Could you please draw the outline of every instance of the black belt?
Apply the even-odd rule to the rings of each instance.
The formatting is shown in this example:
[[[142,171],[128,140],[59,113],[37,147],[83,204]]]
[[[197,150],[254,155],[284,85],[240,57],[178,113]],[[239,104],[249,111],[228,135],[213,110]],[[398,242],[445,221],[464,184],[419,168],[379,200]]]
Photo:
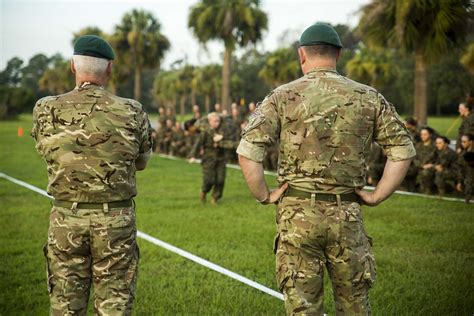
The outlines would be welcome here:
[[[314,198],[315,201],[337,202],[337,198],[338,194],[320,193],[312,193],[304,191],[299,190],[292,187],[289,187],[285,192],[285,196],[298,197],[303,198],[310,199]],[[349,193],[347,194],[339,194],[341,201],[346,202],[359,202],[359,196],[355,193]]]
[[[93,203],[77,202],[76,209],[103,209],[105,203],[109,209],[114,208],[120,208],[129,207],[133,206],[133,202],[130,198],[129,200],[117,201],[113,202],[101,203]],[[72,208],[75,202],[67,201],[53,200],[53,205],[56,206],[66,208]]]

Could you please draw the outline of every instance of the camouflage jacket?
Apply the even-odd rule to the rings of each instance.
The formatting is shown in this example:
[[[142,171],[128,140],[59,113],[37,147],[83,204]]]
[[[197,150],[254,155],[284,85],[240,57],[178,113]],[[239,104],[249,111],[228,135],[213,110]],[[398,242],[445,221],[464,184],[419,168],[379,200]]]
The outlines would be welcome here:
[[[432,142],[429,143],[429,145],[425,145],[422,141],[415,146],[417,155],[414,160],[414,165],[418,168],[422,168],[424,164],[428,164],[434,162],[436,149]]]
[[[463,118],[458,130],[458,136],[456,146],[456,148],[461,148],[461,136],[467,134],[469,134],[474,135],[474,112],[471,112],[467,117]]]
[[[135,168],[135,161],[146,161],[152,152],[151,127],[146,113],[139,102],[118,97],[98,86],[90,84],[62,95],[42,98],[36,104],[33,111],[33,126],[32,135],[36,141],[37,152],[46,160],[49,180],[48,193],[58,200],[82,202],[109,202],[129,199],[136,195]]]
[[[191,150],[190,157],[197,157],[202,149],[203,154],[201,159],[211,159],[226,160],[226,149],[235,148],[235,142],[233,138],[232,131],[226,127],[222,122],[217,129],[213,129],[209,127],[202,129],[196,142]],[[213,138],[216,134],[223,135],[223,139],[216,144],[215,146]]]
[[[279,183],[287,182],[293,187],[304,191],[313,192],[348,193],[365,184],[368,157],[371,143],[375,141],[383,150],[388,159],[395,161],[407,159],[415,156],[415,151],[410,135],[393,106],[386,101],[375,89],[358,83],[340,75],[333,69],[315,68],[300,79],[279,87],[269,94],[259,107],[251,115],[249,124],[242,133],[242,139],[236,153],[258,162],[262,162],[265,152],[265,146],[279,141],[280,150],[278,172]]]
[[[434,164],[437,165],[441,165],[445,170],[449,170],[455,168],[455,165],[457,160],[457,156],[455,152],[451,149],[449,147],[443,150],[436,150],[434,160]]]

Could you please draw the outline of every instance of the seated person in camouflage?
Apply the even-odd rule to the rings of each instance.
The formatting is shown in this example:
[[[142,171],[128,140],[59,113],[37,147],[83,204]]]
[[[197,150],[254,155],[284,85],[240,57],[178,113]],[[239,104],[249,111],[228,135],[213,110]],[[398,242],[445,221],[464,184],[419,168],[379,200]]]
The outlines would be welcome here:
[[[46,161],[49,180],[48,192],[54,199],[51,212],[47,243],[44,248],[47,264],[47,277],[52,315],[86,315],[91,286],[94,286],[94,313],[98,315],[130,315],[134,298],[139,252],[136,240],[135,207],[132,199],[137,193],[135,177],[136,170],[144,170],[151,153],[151,127],[146,113],[137,101],[118,97],[104,89],[112,71],[113,50],[105,40],[96,36],[87,35],[78,38],[75,44],[71,68],[76,78],[75,90],[62,95],[45,97],[37,102],[33,111],[33,136],[39,153]]]
[[[425,127],[421,129],[420,134],[421,141],[415,145],[417,154],[410,169],[415,168],[417,175],[417,181],[420,187],[420,191],[425,194],[431,194],[433,189],[434,173],[435,172],[433,163],[434,161],[436,149],[433,139],[433,131],[430,127]]]
[[[456,177],[456,154],[453,150],[449,148],[450,141],[447,137],[443,136],[438,136],[435,143],[436,149],[435,156],[433,164],[432,163],[435,173],[434,182],[437,189],[437,193],[441,196],[445,195],[448,189],[454,188],[454,184]]]
[[[237,150],[242,171],[253,196],[262,204],[277,203],[276,221],[278,234],[275,243],[277,284],[284,295],[286,310],[289,315],[323,315],[324,270],[327,269],[332,284],[337,315],[370,315],[369,290],[375,280],[375,261],[372,249],[372,240],[365,232],[360,201],[373,207],[388,198],[400,184],[415,153],[411,138],[393,105],[389,104],[382,95],[372,88],[346,78],[336,72],[336,62],[340,55],[342,45],[336,31],[329,24],[317,23],[303,31],[298,50],[303,77],[277,88],[269,94],[252,114],[248,125],[242,133],[242,139]],[[370,145],[374,141],[381,147],[388,159],[381,179],[373,192],[360,191],[365,184],[367,161]],[[273,191],[269,191],[264,175],[262,163],[266,148],[275,143],[279,143],[278,181],[281,187]]]
[[[457,182],[456,189],[459,191],[464,193],[466,203],[469,203],[473,197],[474,191],[474,136],[470,134],[466,134],[461,136],[461,145],[462,151],[458,154],[457,163]]]

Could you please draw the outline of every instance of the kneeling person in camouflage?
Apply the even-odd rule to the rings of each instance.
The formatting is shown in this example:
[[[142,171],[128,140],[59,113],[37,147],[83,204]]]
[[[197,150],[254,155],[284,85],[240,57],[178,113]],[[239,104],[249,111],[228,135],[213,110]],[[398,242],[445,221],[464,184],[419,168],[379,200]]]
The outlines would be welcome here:
[[[136,238],[135,210],[132,198],[137,194],[135,178],[136,170],[144,170],[151,153],[151,130],[147,115],[140,103],[133,100],[117,97],[104,89],[112,69],[113,51],[109,44],[99,37],[85,35],[75,42],[71,68],[76,78],[76,89],[63,95],[46,97],[36,103],[33,114],[34,124],[32,133],[39,153],[46,160],[49,179],[48,193],[54,197],[50,220],[48,241],[44,249],[47,262],[47,273],[52,315],[86,315],[90,288],[94,285],[94,314],[107,315],[127,315],[131,313],[135,287],[139,254]]]
[[[277,283],[285,298],[287,314],[323,315],[323,272],[326,267],[333,286],[336,311],[337,315],[370,315],[368,291],[375,280],[376,269],[371,240],[364,229],[360,200],[369,205],[376,205],[390,196],[401,182],[415,153],[410,135],[393,107],[374,89],[351,80],[337,73],[336,64],[342,45],[336,31],[329,25],[318,23],[305,30],[300,39],[299,57],[304,77],[275,89],[252,114],[237,151],[242,169],[250,191],[261,204],[278,203],[276,220],[278,234],[275,242]],[[358,190],[365,185],[367,160],[373,140],[380,146],[388,158],[383,175],[373,193]],[[281,187],[270,192],[264,178],[262,163],[266,147],[279,142],[278,181]]]

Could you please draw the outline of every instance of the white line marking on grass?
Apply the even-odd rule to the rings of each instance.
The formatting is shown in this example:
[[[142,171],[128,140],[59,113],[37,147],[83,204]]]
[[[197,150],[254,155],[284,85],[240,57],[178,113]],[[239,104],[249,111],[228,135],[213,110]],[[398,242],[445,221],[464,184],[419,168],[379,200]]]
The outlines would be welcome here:
[[[412,192],[398,190],[393,193],[397,194],[411,196],[421,197],[442,200],[460,202],[465,202],[464,200],[460,198],[446,197],[442,197],[434,195],[430,195]],[[168,155],[161,154],[157,154],[158,157],[179,161],[183,161],[184,159]],[[240,166],[233,164],[227,164],[227,167],[233,169],[241,170]],[[265,170],[264,173],[266,175],[277,176],[276,172],[269,171]],[[364,189],[372,191],[375,189],[373,186],[365,186]],[[200,159],[196,159],[196,163],[200,163]],[[472,203],[474,202],[469,202]]]
[[[250,286],[268,294],[277,298],[283,300],[283,295],[280,293],[266,287],[249,279],[231,271],[213,263],[169,244],[153,237],[147,234],[138,231],[138,236],[154,244],[166,249],[190,260],[201,265],[239,281]]]
[[[232,278],[281,300],[285,300],[284,299],[282,294],[262,285],[247,278],[231,271],[211,262],[190,253],[172,245],[158,239],[140,231],[137,231],[137,237],[141,238],[145,240],[179,255],[203,266]],[[1,172],[0,173],[0,177],[40,194],[51,199],[52,199],[52,196],[48,195],[46,191],[22,181],[9,176]]]

